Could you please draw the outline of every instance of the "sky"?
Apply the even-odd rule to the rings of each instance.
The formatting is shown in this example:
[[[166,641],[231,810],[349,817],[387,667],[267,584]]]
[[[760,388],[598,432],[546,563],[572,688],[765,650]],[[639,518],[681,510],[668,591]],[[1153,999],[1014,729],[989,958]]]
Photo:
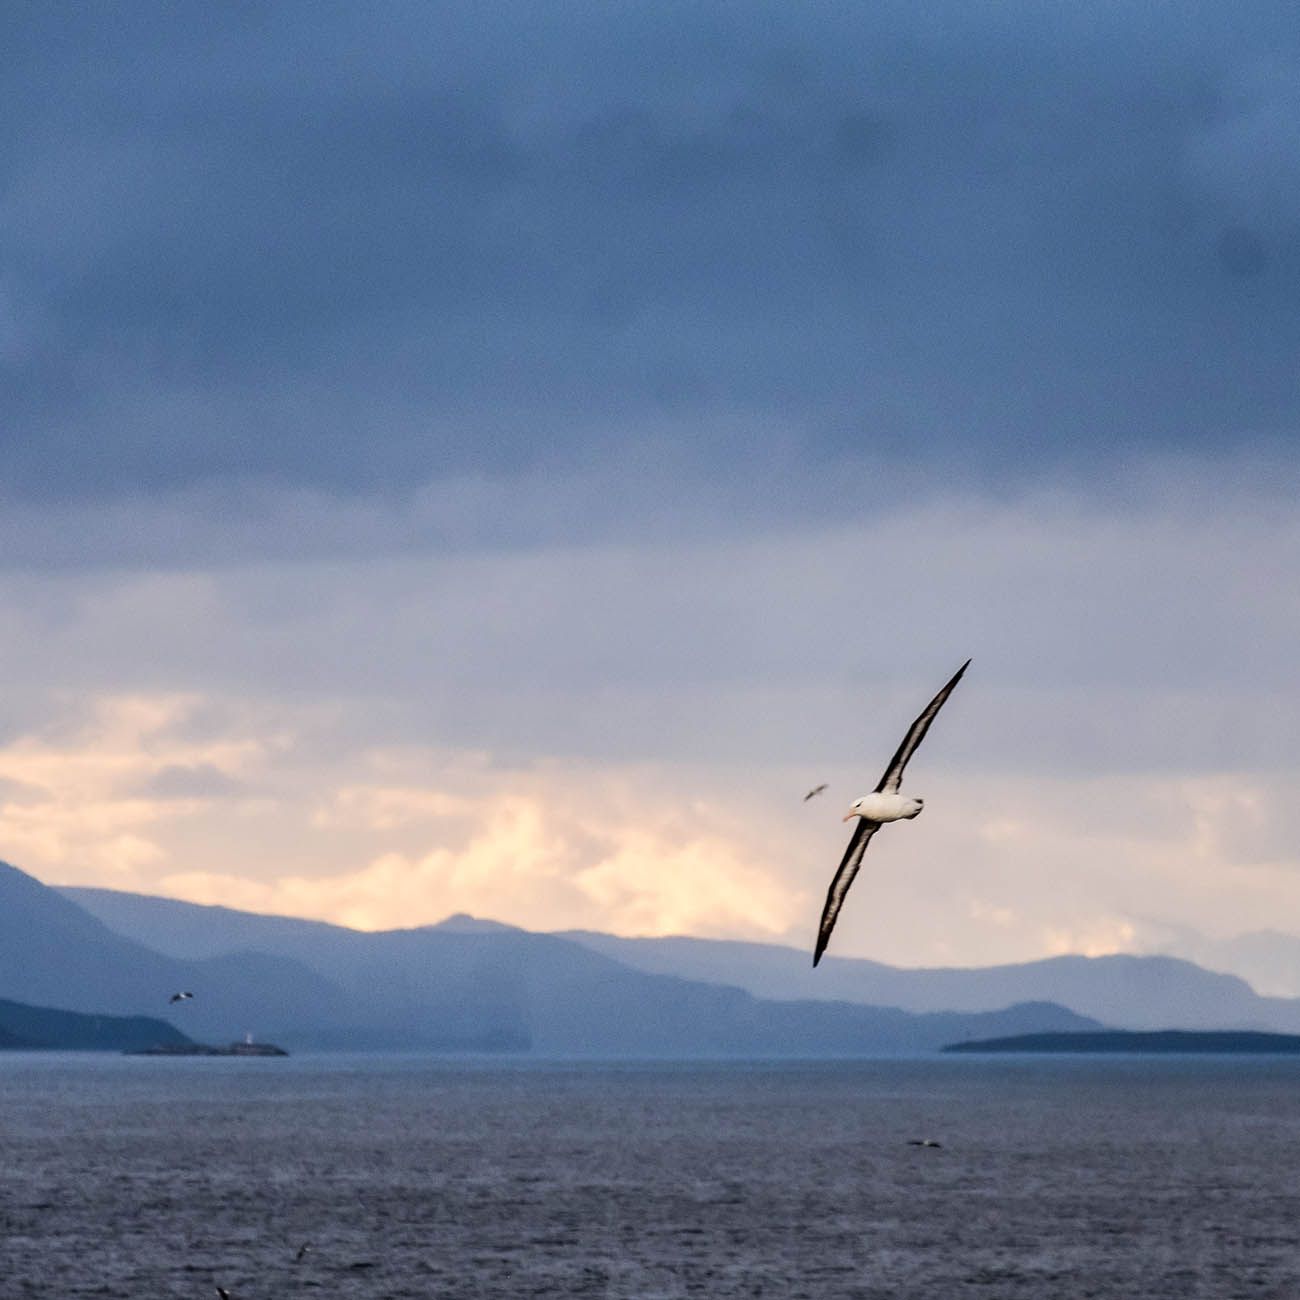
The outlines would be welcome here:
[[[966,657],[975,662],[907,773],[925,815],[876,838],[831,950],[909,965],[982,964],[1067,952],[1149,951],[1266,928],[1300,933],[1300,510],[1300,16],[1289,3],[930,3],[401,3],[12,3],[0,10],[0,664],[0,856],[51,883],[99,885],[375,927],[424,924],[461,910],[534,928],[694,934],[808,944],[847,833],[839,816],[877,777],[913,715]]]

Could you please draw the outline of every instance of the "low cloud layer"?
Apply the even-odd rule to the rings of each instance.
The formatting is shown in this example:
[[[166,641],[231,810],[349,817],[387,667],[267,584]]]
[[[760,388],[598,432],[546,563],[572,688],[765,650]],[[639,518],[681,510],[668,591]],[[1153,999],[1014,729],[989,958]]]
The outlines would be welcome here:
[[[0,769],[6,784],[0,827],[7,854],[48,880],[111,885],[378,927],[427,922],[461,909],[527,925],[805,940],[842,847],[841,804],[871,785],[916,709],[967,653],[976,661],[915,763],[908,782],[928,797],[925,817],[879,838],[861,896],[836,935],[842,950],[915,965],[1149,947],[1163,923],[1221,934],[1262,926],[1300,901],[1289,791],[1300,768],[1300,726],[1288,648],[1300,633],[1300,607],[1282,597],[1300,557],[1300,534],[1285,511],[1205,513],[1181,501],[1141,516],[1052,498],[1002,507],[974,501],[898,511],[882,522],[761,540],[582,547],[116,575],[78,573],[6,580],[0,646],[27,706],[11,705]],[[823,779],[832,790],[805,807],[801,793]]]
[[[977,660],[966,702],[974,721],[931,761],[1067,773],[1281,769],[1298,761],[1292,646],[1300,632],[1300,604],[1289,595],[1300,559],[1300,525],[1287,505],[1261,497],[1223,500],[1205,484],[1141,511],[1087,505],[1056,494],[1005,506],[972,499],[882,512],[877,518],[751,539],[691,539],[220,567],[0,577],[0,644],[15,691],[192,692],[258,700],[269,695],[367,715],[366,738],[398,738],[522,759],[821,762],[892,750],[892,728],[969,654]],[[16,726],[38,706],[10,701]]]

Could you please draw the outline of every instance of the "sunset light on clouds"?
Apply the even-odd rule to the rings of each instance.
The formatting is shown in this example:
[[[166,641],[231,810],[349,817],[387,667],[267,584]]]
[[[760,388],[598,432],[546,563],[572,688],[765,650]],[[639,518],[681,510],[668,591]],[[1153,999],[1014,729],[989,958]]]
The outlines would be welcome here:
[[[919,759],[914,784],[932,803],[904,844],[882,840],[871,868],[870,903],[844,917],[843,947],[900,963],[990,962],[1067,951],[1145,950],[1185,927],[1220,935],[1267,926],[1278,909],[1300,905],[1292,788],[1295,702],[1286,691],[1285,606],[1258,604],[1254,571],[1262,538],[1282,547],[1272,564],[1300,563],[1300,543],[1272,514],[1212,532],[1174,508],[1141,519],[1026,502],[1014,507],[932,506],[873,525],[768,540],[575,547],[537,552],[248,566],[140,577],[130,573],[52,575],[30,602],[20,582],[8,586],[10,662],[42,644],[25,669],[33,703],[43,675],[110,679],[94,694],[56,688],[0,749],[0,831],[11,855],[47,881],[108,886],[378,929],[431,923],[457,910],[535,928],[584,928],[805,942],[823,886],[818,870],[842,848],[841,805],[868,784],[915,703],[916,680],[893,664],[889,629],[906,623],[935,663],[955,628],[983,671],[937,726],[945,741]],[[908,577],[879,589],[852,643],[825,635],[845,613],[842,581],[901,530],[911,537]],[[1165,673],[1170,645],[1195,636],[1196,664]],[[1161,590],[1161,624],[1135,643],[1152,590]],[[113,692],[110,681],[166,680],[170,692]],[[815,777],[832,785],[806,807],[799,797]],[[502,598],[480,609],[480,590]]]

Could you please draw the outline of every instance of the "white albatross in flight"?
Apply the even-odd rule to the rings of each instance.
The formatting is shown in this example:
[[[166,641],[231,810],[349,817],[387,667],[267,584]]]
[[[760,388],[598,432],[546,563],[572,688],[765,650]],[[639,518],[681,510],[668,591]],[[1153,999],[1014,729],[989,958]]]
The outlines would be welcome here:
[[[890,762],[875,791],[856,800],[843,820],[859,819],[829,889],[820,922],[812,966],[817,966],[824,952],[847,893],[857,873],[871,836],[886,822],[916,818],[924,807],[920,797],[906,797],[898,793],[906,765],[924,737],[932,721],[962,677],[970,662],[969,658],[932,700],[913,723]]]

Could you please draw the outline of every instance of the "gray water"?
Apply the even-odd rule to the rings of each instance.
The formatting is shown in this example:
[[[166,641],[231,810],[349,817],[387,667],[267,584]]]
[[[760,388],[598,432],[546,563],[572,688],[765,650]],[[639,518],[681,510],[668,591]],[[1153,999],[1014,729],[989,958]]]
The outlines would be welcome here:
[[[0,1297],[213,1297],[219,1284],[237,1300],[290,1300],[294,1297],[938,1297],[1115,1297],[1298,1297],[1300,1286],[1300,1062],[1262,1059],[922,1060],[824,1064],[634,1065],[463,1063],[408,1057],[294,1057],[287,1060],[184,1060],[0,1053]],[[907,1146],[912,1137],[935,1137],[942,1150]]]

